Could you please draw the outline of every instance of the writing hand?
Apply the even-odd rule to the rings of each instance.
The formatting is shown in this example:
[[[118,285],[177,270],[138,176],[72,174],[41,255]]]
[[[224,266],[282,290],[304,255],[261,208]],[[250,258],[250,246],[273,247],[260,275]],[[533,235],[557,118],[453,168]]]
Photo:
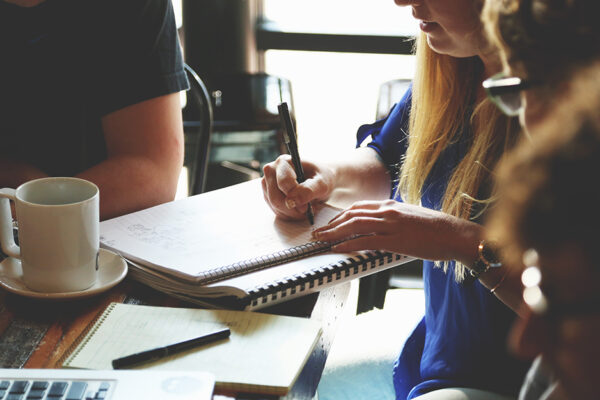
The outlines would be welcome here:
[[[306,180],[300,184],[296,181],[296,176],[290,155],[283,155],[263,167],[264,175],[261,182],[265,200],[277,216],[287,219],[301,220],[306,218],[307,203],[314,201],[324,201],[329,197],[333,189],[333,172],[327,167],[318,165],[309,161],[301,161],[305,174]]]

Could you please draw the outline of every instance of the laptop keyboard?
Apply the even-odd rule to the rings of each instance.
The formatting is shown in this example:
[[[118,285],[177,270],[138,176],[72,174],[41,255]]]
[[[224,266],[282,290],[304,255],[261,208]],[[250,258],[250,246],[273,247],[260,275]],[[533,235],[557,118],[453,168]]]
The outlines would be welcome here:
[[[85,400],[106,399],[110,388],[114,381],[75,380],[71,381],[61,380],[0,380],[0,400]]]

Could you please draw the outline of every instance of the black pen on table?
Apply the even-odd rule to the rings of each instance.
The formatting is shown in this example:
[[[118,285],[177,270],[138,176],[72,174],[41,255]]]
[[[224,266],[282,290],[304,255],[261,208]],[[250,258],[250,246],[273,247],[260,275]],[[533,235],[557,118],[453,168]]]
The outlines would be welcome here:
[[[295,131],[293,126],[288,107],[286,102],[282,102],[278,107],[279,116],[284,129],[283,130],[284,141],[291,156],[293,165],[297,176],[297,182],[301,183],[305,181],[304,173],[299,154],[298,149]],[[314,225],[314,215],[312,207],[309,201],[307,208],[306,215],[311,225]]]
[[[144,363],[161,359],[174,354],[196,347],[225,339],[230,336],[230,328],[225,328],[217,331],[206,334],[199,337],[169,345],[148,350],[112,360],[112,365],[114,369],[122,369],[134,366],[138,364]]]

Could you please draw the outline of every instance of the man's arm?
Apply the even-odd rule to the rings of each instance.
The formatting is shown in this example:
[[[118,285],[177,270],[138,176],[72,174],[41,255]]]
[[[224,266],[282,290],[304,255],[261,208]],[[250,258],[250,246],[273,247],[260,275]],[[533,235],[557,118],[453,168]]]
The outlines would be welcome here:
[[[178,179],[183,162],[184,149],[180,99],[178,92],[154,98],[124,108],[111,113],[102,118],[102,125],[107,148],[108,159],[76,175],[93,182],[100,187],[100,216],[102,220],[173,200],[175,195]]]
[[[45,172],[29,164],[19,161],[7,158],[0,158],[0,187],[16,188],[23,183],[31,180],[48,176]]]
[[[106,219],[169,201],[174,199],[179,176],[183,162],[183,128],[179,92],[144,101],[113,112],[102,118],[102,123],[108,156],[106,160],[76,175],[93,182],[100,187],[100,218]],[[24,182],[49,175],[33,166],[19,161],[4,158],[0,160],[0,187],[17,187]]]

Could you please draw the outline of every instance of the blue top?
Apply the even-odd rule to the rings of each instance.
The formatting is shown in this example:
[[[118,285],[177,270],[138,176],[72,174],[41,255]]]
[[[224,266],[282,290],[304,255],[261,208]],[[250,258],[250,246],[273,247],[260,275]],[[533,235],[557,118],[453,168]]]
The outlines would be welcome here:
[[[527,366],[511,357],[506,350],[506,336],[515,314],[476,280],[468,279],[461,283],[455,281],[454,262],[450,262],[447,274],[427,259],[423,266],[423,273],[425,296],[425,315],[406,342],[394,367],[394,383],[397,399],[411,399],[433,390],[450,387],[469,387],[516,396],[524,377]],[[377,152],[394,177],[391,192],[393,197],[397,185],[398,167],[407,145],[408,119],[411,100],[411,89],[400,102],[394,106],[387,118],[359,128],[357,138],[359,143],[370,135],[374,139],[367,145]],[[468,149],[469,130],[464,129],[452,144],[445,149],[426,180],[422,196],[422,206],[440,211],[445,189],[451,173]]]

